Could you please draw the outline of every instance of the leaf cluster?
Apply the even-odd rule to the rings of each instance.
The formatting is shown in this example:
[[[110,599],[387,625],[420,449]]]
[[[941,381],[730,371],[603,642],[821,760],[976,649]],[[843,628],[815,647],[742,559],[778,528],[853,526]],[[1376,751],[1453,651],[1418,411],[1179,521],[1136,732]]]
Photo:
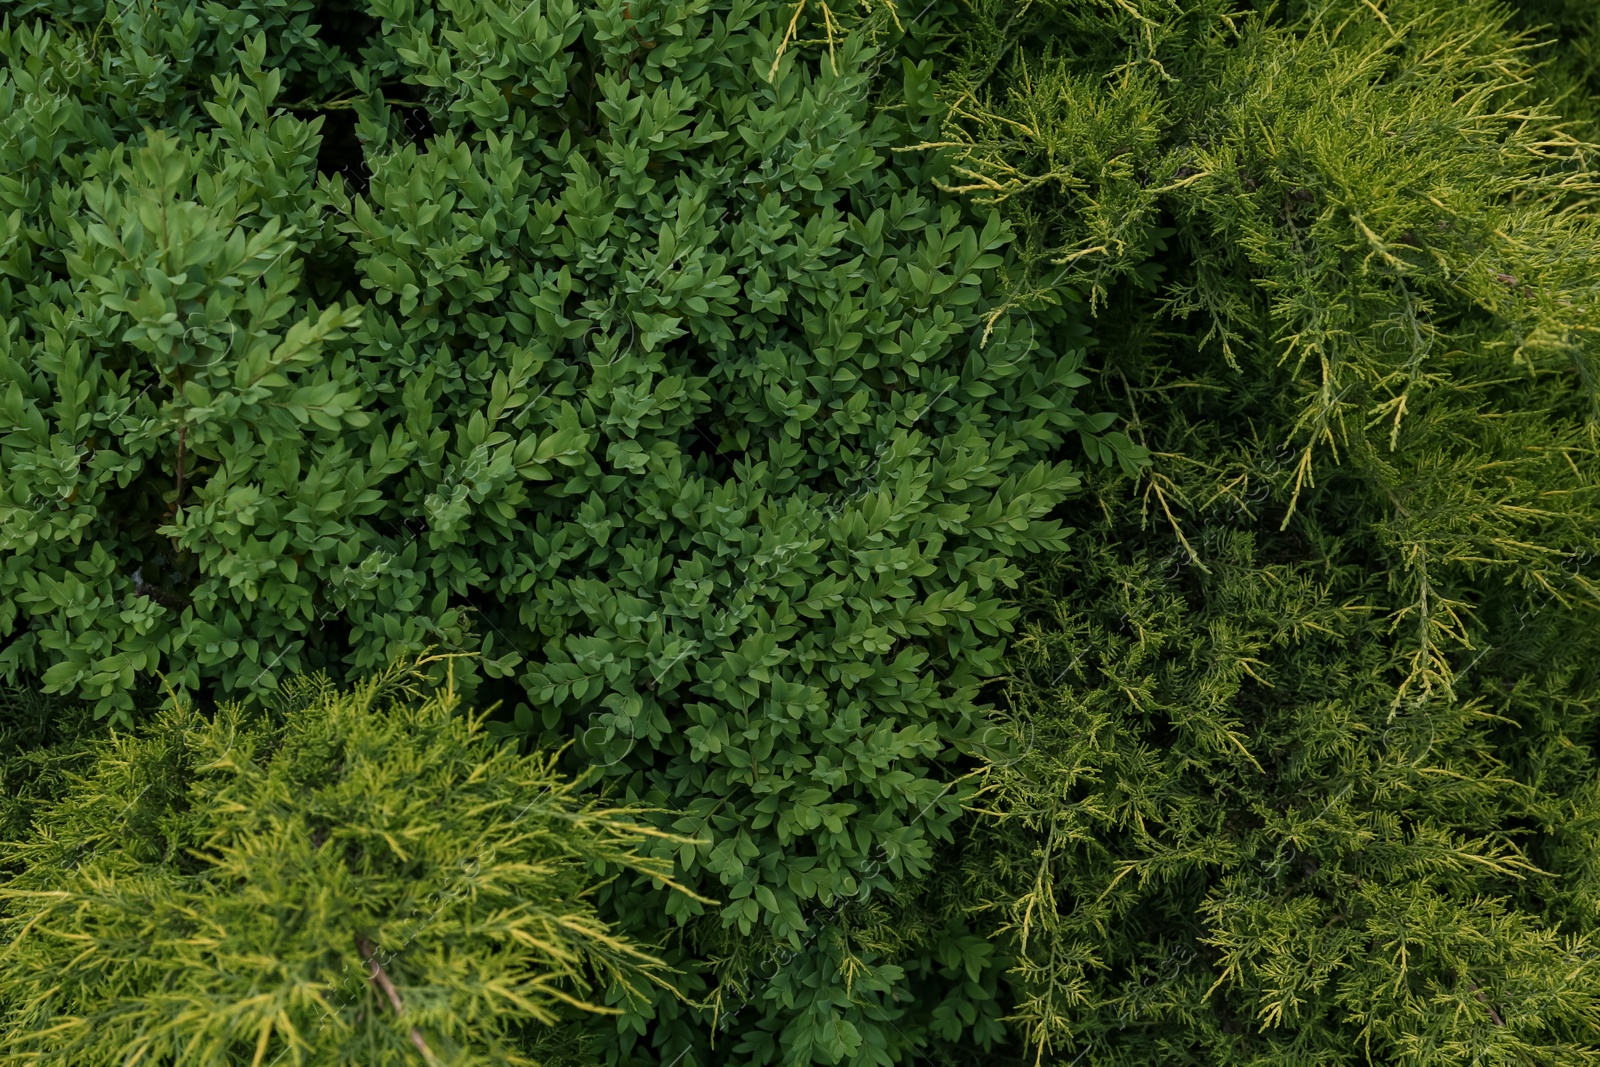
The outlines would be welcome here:
[[[741,1020],[758,1061],[896,1057],[924,1040],[906,968],[872,956],[873,977],[848,978],[814,926],[830,909],[924,872],[960,810],[963,751],[981,719],[980,683],[996,671],[1022,553],[1062,548],[1069,532],[1052,513],[1080,479],[1073,458],[1135,467],[1141,451],[1077,403],[1086,333],[1073,307],[1021,310],[1003,289],[1009,227],[938,194],[924,156],[893,151],[933,131],[932,67],[896,53],[891,11],[825,12],[820,36],[787,4],[700,0],[512,3],[376,1],[349,18],[332,9],[23,5],[0,30],[4,223],[0,255],[0,675],[124,720],[158,677],[201,700],[263,702],[289,677],[318,669],[344,680],[431,645],[478,654],[459,668],[464,695],[505,702],[496,734],[603,766],[627,798],[679,813],[661,826],[696,842],[657,846],[716,906],[648,886],[610,885],[599,903],[645,940],[675,931],[686,968],[731,938],[796,952],[794,990],[765,984]],[[608,993],[629,1010],[598,1056],[620,1059],[704,1050],[713,1009],[634,1005],[619,988]],[[915,965],[966,988],[931,946]],[[977,1003],[963,992],[948,1017],[977,1023]]]

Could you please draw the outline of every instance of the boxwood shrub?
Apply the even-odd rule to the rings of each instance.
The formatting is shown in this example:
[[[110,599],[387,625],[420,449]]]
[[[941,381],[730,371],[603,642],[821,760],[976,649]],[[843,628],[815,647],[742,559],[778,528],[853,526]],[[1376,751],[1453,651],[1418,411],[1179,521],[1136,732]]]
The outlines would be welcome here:
[[[1078,480],[1073,455],[1134,467],[1140,449],[1074,404],[1087,338],[1071,305],[1030,313],[1006,296],[1007,224],[939,195],[927,153],[894,151],[937,132],[930,68],[884,8],[818,44],[790,6],[764,2],[375,0],[359,12],[309,4],[14,4],[0,32],[0,469],[0,675],[124,719],[156,678],[203,701],[261,700],[288,676],[319,669],[343,679],[429,645],[478,653],[464,692],[505,701],[499,734],[541,744],[575,738],[625,797],[676,811],[670,825],[704,843],[671,847],[682,879],[718,904],[619,881],[601,903],[639,934],[685,927],[684,958],[787,944],[796,957],[781,979],[737,995],[693,974],[710,1007],[697,1014],[630,1001],[604,1056],[633,1063],[705,1048],[708,1020],[738,1018],[732,1049],[747,1062],[889,1062],[934,1034],[995,1036],[997,1011],[970,962],[982,941],[956,923],[901,960],[846,957],[816,929],[837,901],[882,893],[926,870],[968,790],[957,762],[982,724],[980,684],[996,671],[1020,554],[1062,548],[1069,533],[1051,512]]]

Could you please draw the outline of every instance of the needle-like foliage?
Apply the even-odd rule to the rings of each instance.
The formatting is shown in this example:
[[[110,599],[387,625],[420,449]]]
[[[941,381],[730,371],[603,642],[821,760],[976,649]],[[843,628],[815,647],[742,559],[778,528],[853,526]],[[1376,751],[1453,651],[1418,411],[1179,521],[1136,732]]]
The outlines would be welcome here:
[[[310,1053],[306,1027],[326,1028],[332,1056],[619,1066],[1115,1063],[1531,1065],[1595,1062],[1599,483],[1594,21],[1584,5],[1544,0],[1518,10],[1452,0],[19,0],[0,27],[0,680],[85,702],[76,718],[20,702],[1,740],[14,1055],[221,1063]],[[321,690],[297,690],[291,720],[260,718],[284,678],[326,669],[334,683],[435,642],[477,657],[452,661],[464,699],[504,699],[484,732],[513,742],[458,765],[461,789],[538,748],[594,764],[659,833],[603,883],[545,858],[495,878],[511,927],[553,899],[585,917],[556,940],[494,942],[481,909],[392,958],[387,916],[418,914],[412,869],[527,840],[501,810],[421,800],[441,781],[443,721],[396,708],[394,732],[307,717]],[[134,717],[159,674],[216,720],[168,709],[152,729],[93,743],[86,736]],[[389,787],[358,789],[332,757],[380,736],[397,756]],[[362,1004],[326,1021],[295,991],[348,967]],[[342,832],[345,867],[380,888],[308,899]],[[260,902],[197,893],[259,875]],[[481,836],[421,832],[447,817],[488,820]],[[618,1011],[582,1027],[563,994]],[[521,802],[560,792],[527,769]]]
[[[591,892],[608,874],[669,883],[671,866],[642,856],[638,812],[602,807],[556,773],[550,756],[522,756],[484,734],[481,716],[462,714],[453,691],[420,689],[421,673],[410,664],[378,674],[345,691],[318,677],[291,682],[273,711],[224,706],[211,719],[176,701],[135,732],[79,743],[71,782],[35,808],[29,835],[0,847],[0,941],[0,1063],[11,1065],[238,1065],[532,1064],[534,1051],[586,1012],[615,1012],[589,1000],[596,989],[668,983],[662,963],[613,932],[596,912]]]
[[[1578,1064],[1600,1059],[1596,854],[1600,487],[1595,380],[1599,233],[1592,209],[1592,154],[1540,100],[1527,45],[1498,6],[1336,0],[1268,8],[1126,0],[1115,3],[975,4],[969,31],[952,39],[945,134],[963,194],[1002,206],[1025,234],[1034,259],[1017,279],[1019,301],[1083,293],[1102,308],[1101,387],[1120,402],[1154,461],[1140,477],[1101,485],[1078,521],[1094,533],[1036,569],[981,806],[949,895],[1002,930],[1016,997],[1012,1016],[1033,1056],[1085,1063]]]
[[[1185,320],[1197,344],[1243,376],[1270,375],[1284,394],[1268,433],[1293,450],[1294,500],[1337,464],[1358,473],[1381,518],[1404,599],[1396,616],[1413,636],[1405,694],[1450,688],[1448,649],[1469,646],[1474,600],[1466,576],[1557,589],[1563,553],[1591,537],[1595,486],[1580,469],[1595,452],[1600,256],[1588,146],[1572,140],[1531,96],[1526,46],[1499,8],[1402,0],[1381,7],[1339,0],[1252,15],[1215,0],[1195,5],[1147,2],[979,7],[972,41],[945,89],[950,108],[946,134],[967,180],[956,187],[987,202],[1009,203],[1037,253],[1022,288],[1045,300],[1065,286],[1103,300],[1114,277],[1157,288],[1162,310]],[[1171,510],[1170,474],[1152,471],[1153,501]],[[1598,586],[1581,576],[1576,587],[1592,598]]]
[[[1013,985],[1012,1017],[1032,1053],[1096,1064],[1589,1063],[1600,1057],[1600,773],[1592,740],[1600,723],[1600,653],[1595,613],[1506,589],[1490,597],[1478,650],[1457,660],[1456,695],[1396,702],[1410,666],[1405,641],[1393,632],[1382,547],[1360,516],[1338,508],[1339,485],[1303,498],[1288,531],[1274,529],[1290,500],[1291,470],[1209,421],[1160,437],[1252,477],[1247,496],[1184,518],[1189,550],[1147,522],[1126,483],[1103,488],[1106,518],[1080,550],[1039,567],[1029,588],[1026,633],[1014,646],[1005,712],[994,724],[991,761],[952,897],[995,924]],[[1195,493],[1218,489],[1217,472],[1195,468],[1181,487]]]

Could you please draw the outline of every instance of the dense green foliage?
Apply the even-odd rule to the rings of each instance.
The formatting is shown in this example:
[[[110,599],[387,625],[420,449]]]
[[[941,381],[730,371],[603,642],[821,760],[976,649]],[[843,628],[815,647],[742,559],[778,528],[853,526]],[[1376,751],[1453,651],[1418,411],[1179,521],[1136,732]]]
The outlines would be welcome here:
[[[950,897],[1006,928],[1017,1017],[1034,1049],[1087,1063],[1587,1064],[1600,1056],[1597,712],[1600,708],[1600,468],[1596,465],[1597,233],[1588,154],[1535,105],[1536,75],[1500,9],[1404,1],[1317,3],[1252,16],[1215,3],[989,5],[962,42],[946,88],[963,192],[1011,212],[1035,257],[1024,285],[1044,300],[1075,289],[1106,303],[1103,388],[1121,401],[1155,460],[1139,478],[1100,483],[1073,551],[1034,568],[984,807],[962,857],[966,877]]]
[[[61,704],[25,687],[0,690],[0,841],[19,841],[28,833],[35,804],[57,794],[81,749],[74,743],[94,733],[97,725],[89,708],[76,704]]]
[[[268,1061],[303,1033],[304,991],[349,964],[367,1008],[306,1058],[520,1062],[698,1067],[752,1064],[1579,1064],[1600,1062],[1600,529],[1596,14],[1577,0],[1529,0],[1516,9],[1432,0],[939,0],[920,11],[873,3],[390,0],[140,6],[25,0],[0,28],[0,662],[5,920],[20,930],[0,1038],[21,1062],[92,1062],[145,1040],[147,1063],[187,1062],[179,1038],[228,1065]],[[531,921],[580,912],[573,957],[530,943],[505,956],[478,910],[385,956],[404,1017],[361,963],[460,864],[530,844],[464,796],[550,798],[547,844],[608,865],[518,868],[493,887]],[[361,845],[354,916],[277,922],[313,891],[282,865],[334,862],[293,832],[319,818]],[[431,644],[475,654],[429,670],[494,719],[451,718],[449,698],[379,704],[333,688]],[[664,837],[583,814],[545,755],[574,740],[566,758]],[[136,939],[155,915],[179,933],[144,953],[76,956],[40,932]],[[526,998],[496,1013],[509,972],[615,1010],[600,1017]],[[182,930],[199,915],[228,933],[222,957]],[[362,779],[336,753],[381,749]],[[391,816],[421,843],[372,835]]]
[[[340,19],[358,37],[341,53],[312,33],[308,4],[241,14],[204,6],[21,5],[0,34],[6,114],[0,373],[4,402],[0,674],[122,714],[155,673],[208,700],[260,697],[293,672],[366,670],[427,643],[479,652],[465,692],[486,675],[516,717],[501,730],[550,743],[577,736],[633,798],[680,812],[672,826],[704,842],[675,850],[683,878],[722,902],[692,934],[696,955],[729,932],[805,949],[791,990],[765,987],[742,1035],[755,1061],[896,1057],[920,1040],[926,1021],[890,1028],[912,980],[896,965],[839,988],[827,946],[808,939],[806,911],[925,872],[964,795],[950,766],[981,720],[975,688],[996,670],[1020,553],[1062,548],[1065,530],[1047,514],[1078,481],[1064,444],[1084,436],[1102,461],[1135,462],[1139,450],[1071,403],[1083,379],[1073,316],[1004,308],[1001,221],[942,202],[918,156],[890,152],[932,130],[928,70],[866,47],[872,27],[826,51],[783,40],[792,12],[774,3],[393,3]],[[606,905],[651,938],[704,912],[695,898],[634,891]],[[669,1059],[704,1039],[705,1021],[631,1014],[612,1057],[642,1037]]]
[[[1538,44],[1535,54],[1539,67],[1537,84],[1540,94],[1550,101],[1554,109],[1578,136],[1589,143],[1600,143],[1600,7],[1583,0],[1519,0],[1512,9],[1516,22],[1532,33]]]
[[[415,667],[398,667],[341,692],[319,676],[284,686],[271,710],[224,706],[210,719],[174,702],[135,733],[69,745],[77,765],[71,783],[37,810],[30,839],[0,848],[0,868],[18,872],[0,892],[0,1062],[87,1067],[138,1062],[208,1065],[413,1063],[533,1063],[521,1051],[553,1039],[595,988],[665,982],[661,963],[610,933],[591,900],[600,870],[628,871],[645,880],[671,879],[671,865],[643,858],[637,847],[651,831],[636,824],[637,812],[601,808],[555,774],[551,758],[527,757],[489,739],[480,716],[462,714],[453,691],[425,692]]]
[[[1112,486],[1105,526],[1035,575],[987,797],[964,854],[966,906],[991,910],[1011,933],[1018,1011],[1041,1048],[1086,1053],[1083,1063],[1349,1063],[1457,1064],[1590,1062],[1600,1051],[1600,785],[1593,740],[1600,725],[1600,659],[1592,616],[1510,588],[1484,596],[1476,649],[1460,656],[1453,697],[1403,699],[1412,635],[1393,625],[1406,606],[1390,588],[1367,517],[1339,506],[1352,486],[1333,484],[1303,500],[1287,531],[1276,529],[1292,493],[1292,470],[1217,428],[1243,397],[1217,389],[1231,404],[1193,404],[1194,423],[1160,435],[1159,446],[1227,465],[1224,479],[1196,464],[1173,489],[1201,500],[1248,474],[1249,493],[1183,520],[1196,560]],[[1188,381],[1217,388],[1220,375],[1197,375]]]

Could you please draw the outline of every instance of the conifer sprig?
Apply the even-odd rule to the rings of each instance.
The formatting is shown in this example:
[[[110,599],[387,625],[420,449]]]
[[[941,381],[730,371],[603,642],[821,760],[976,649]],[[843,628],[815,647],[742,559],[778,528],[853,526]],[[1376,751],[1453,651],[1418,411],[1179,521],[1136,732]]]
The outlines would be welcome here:
[[[1340,469],[1355,475],[1378,505],[1400,599],[1390,621],[1412,637],[1403,697],[1451,689],[1453,653],[1475,647],[1479,582],[1503,583],[1597,600],[1600,589],[1589,576],[1567,574],[1566,560],[1597,547],[1597,434],[1600,430],[1600,236],[1592,146],[1577,139],[1539,96],[1530,35],[1510,25],[1506,8],[1415,0],[1329,0],[1245,12],[1226,1],[1008,5],[979,0],[941,88],[947,116],[939,143],[968,181],[950,189],[1007,208],[1029,251],[1015,287],[1037,302],[1080,291],[1101,305],[1114,282],[1153,292],[1147,308],[1183,322],[1191,338],[1241,378],[1265,378],[1283,395],[1269,431],[1294,454],[1288,523],[1305,495]],[[1165,489],[1175,457],[1150,467],[1146,490],[1170,511]],[[1154,403],[1176,383],[1140,382]]]
[[[419,1052],[429,1063],[528,1063],[529,1032],[569,1025],[574,1013],[618,1013],[595,994],[644,996],[643,984],[672,987],[663,961],[619,935],[596,914],[591,894],[606,870],[674,887],[671,866],[644,853],[639,811],[606,807],[555,773],[553,756],[524,756],[487,738],[482,715],[464,714],[452,689],[429,691],[419,662],[383,671],[346,691],[317,676],[290,684],[273,713],[224,705],[211,720],[174,701],[145,728],[89,744],[86,767],[62,797],[36,811],[32,836],[4,846],[3,865],[19,873],[0,888],[0,923],[8,946],[0,954],[0,1062],[23,1064],[251,1064],[402,1064]],[[690,839],[648,831],[657,840],[692,846]]]

